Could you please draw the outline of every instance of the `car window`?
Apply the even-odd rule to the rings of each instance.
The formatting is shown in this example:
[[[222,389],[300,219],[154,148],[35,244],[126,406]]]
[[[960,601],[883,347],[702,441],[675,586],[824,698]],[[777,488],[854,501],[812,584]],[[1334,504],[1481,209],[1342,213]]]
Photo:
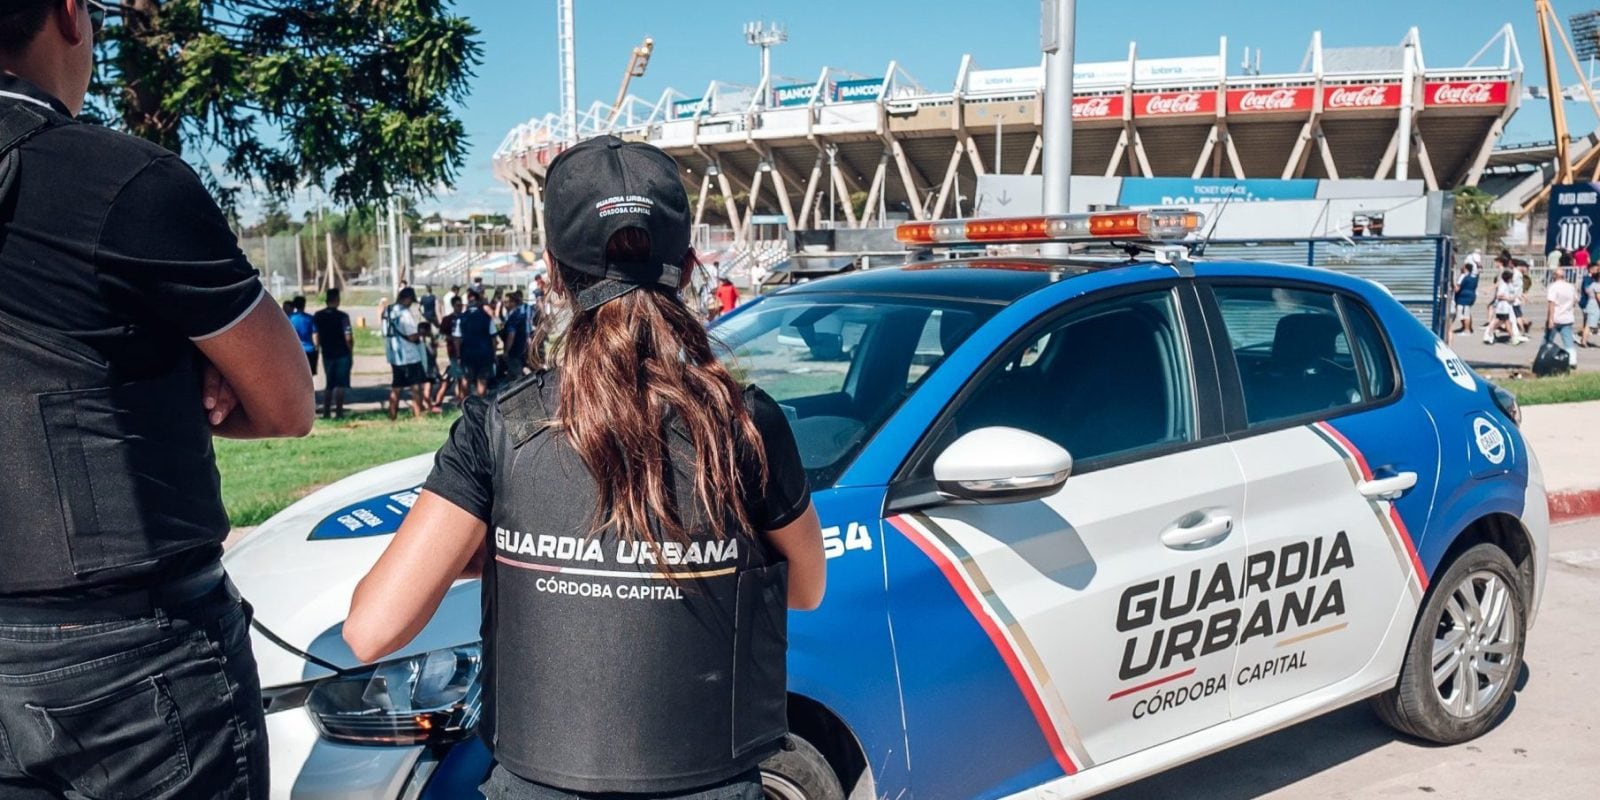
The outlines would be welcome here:
[[[1395,392],[1397,383],[1391,351],[1386,339],[1370,310],[1360,303],[1343,297],[1341,301],[1353,337],[1365,380],[1364,386],[1366,399],[1372,401],[1388,398]]]
[[[938,364],[999,307],[987,305],[898,298],[855,297],[844,299],[810,295],[772,297],[716,326],[714,335],[724,348],[724,360],[741,383],[758,385],[778,402],[788,418],[814,488],[828,487],[848,465],[851,458]]]
[[[1080,466],[1102,458],[1130,454],[1195,439],[1192,382],[1186,347],[1172,292],[1164,291],[1110,300],[1069,315],[1037,335],[1001,354],[998,367],[990,370],[954,413],[955,436],[989,426],[1015,427],[1038,434],[1066,448]]]
[[[1363,401],[1362,383],[1332,293],[1284,287],[1240,286],[1219,286],[1214,289],[1242,385],[1247,423],[1254,427],[1356,405]]]

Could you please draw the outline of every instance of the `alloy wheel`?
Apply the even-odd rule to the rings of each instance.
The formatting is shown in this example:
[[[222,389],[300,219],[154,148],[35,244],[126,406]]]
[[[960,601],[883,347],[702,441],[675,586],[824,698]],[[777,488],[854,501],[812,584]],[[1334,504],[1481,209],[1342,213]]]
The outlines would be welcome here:
[[[1498,575],[1487,570],[1478,570],[1471,573],[1453,589],[1440,618],[1432,649],[1432,669],[1435,691],[1446,712],[1457,718],[1470,718],[1491,707],[1513,678],[1512,665],[1517,649],[1518,626],[1517,613],[1511,600],[1512,588]]]

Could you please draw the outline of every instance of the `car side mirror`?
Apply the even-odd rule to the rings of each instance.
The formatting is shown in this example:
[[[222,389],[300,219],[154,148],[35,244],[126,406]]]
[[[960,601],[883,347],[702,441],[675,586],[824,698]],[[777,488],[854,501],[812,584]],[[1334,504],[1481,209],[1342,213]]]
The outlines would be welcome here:
[[[1037,499],[1052,495],[1064,484],[1071,472],[1073,460],[1067,450],[1042,436],[1016,428],[995,426],[974,430],[960,437],[940,454],[934,463],[933,472],[938,491],[945,496],[982,503],[1001,503]]]

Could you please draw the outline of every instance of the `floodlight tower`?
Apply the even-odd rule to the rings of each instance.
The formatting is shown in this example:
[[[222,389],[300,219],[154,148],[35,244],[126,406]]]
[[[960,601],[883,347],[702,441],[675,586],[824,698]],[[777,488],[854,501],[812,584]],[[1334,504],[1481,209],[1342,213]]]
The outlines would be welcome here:
[[[574,0],[558,0],[558,49],[562,120],[567,130],[567,135],[574,142],[578,140],[577,123],[577,108],[575,66]]]
[[[778,23],[751,22],[746,25],[744,31],[747,44],[759,47],[761,51],[761,84],[764,94],[770,93],[770,55],[771,47],[787,42],[787,34],[784,28]],[[765,97],[758,97],[755,102],[761,106],[766,106]]]

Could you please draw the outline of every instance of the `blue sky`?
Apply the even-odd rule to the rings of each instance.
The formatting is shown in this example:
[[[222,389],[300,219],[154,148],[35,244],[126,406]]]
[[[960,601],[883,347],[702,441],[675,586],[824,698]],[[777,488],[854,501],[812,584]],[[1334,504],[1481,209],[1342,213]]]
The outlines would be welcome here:
[[[652,0],[576,0],[578,94],[580,106],[614,97],[632,48],[648,35],[657,45],[646,77],[633,82],[632,93],[654,100],[669,86],[695,97],[713,79],[752,83],[759,79],[758,53],[743,42],[742,25],[757,18],[781,22],[789,31],[789,42],[773,51],[773,72],[812,80],[824,65],[877,77],[892,59],[929,89],[951,86],[963,52],[988,69],[1032,65],[1039,60],[1039,0]],[[1230,71],[1237,71],[1244,46],[1260,50],[1263,72],[1296,71],[1315,31],[1321,29],[1325,47],[1396,44],[1413,24],[1420,29],[1424,56],[1429,66],[1460,67],[1507,22],[1513,24],[1531,84],[1544,81],[1532,3],[1525,0],[1344,0],[1307,3],[1290,0],[1079,0],[1077,58],[1081,61],[1125,60],[1130,39],[1138,42],[1140,55],[1156,58],[1206,55],[1217,52],[1219,36],[1229,37]],[[491,177],[491,154],[508,130],[521,121],[558,110],[555,2],[551,0],[457,0],[456,8],[481,28],[485,55],[461,113],[473,147],[456,190],[424,205],[450,215],[509,209],[509,193]],[[1549,138],[1548,105],[1527,100],[1512,122],[1506,140]],[[1596,123],[1586,106],[1568,108],[1573,130],[1584,133]],[[1561,11],[1570,13],[1594,4],[1564,0]]]

